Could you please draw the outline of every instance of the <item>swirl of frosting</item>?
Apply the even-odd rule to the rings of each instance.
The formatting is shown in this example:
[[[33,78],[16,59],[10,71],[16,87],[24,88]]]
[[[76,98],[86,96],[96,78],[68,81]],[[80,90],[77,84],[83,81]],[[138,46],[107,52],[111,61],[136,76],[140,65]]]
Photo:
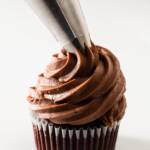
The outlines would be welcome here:
[[[105,48],[97,46],[93,44],[91,48],[87,48],[85,54],[84,54],[77,50],[75,54],[70,53],[63,49],[60,53],[53,55],[50,64],[46,68],[46,69],[43,73],[39,75],[37,84],[35,87],[31,87],[28,98],[27,98],[31,105],[31,110],[35,113],[41,118],[48,119],[52,122],[57,124],[61,124],[80,125],[89,123],[94,121],[98,119],[102,120],[105,124],[111,124],[115,121],[119,121],[123,116],[125,111],[126,105],[126,101],[124,96],[125,88],[125,80],[123,75],[120,69],[119,63],[117,59],[110,51]]]

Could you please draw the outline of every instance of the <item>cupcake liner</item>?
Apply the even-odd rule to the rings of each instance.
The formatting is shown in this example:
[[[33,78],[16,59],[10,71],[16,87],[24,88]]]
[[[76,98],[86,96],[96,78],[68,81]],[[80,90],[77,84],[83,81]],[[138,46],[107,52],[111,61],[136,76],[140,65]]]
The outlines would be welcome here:
[[[112,127],[102,126],[88,126],[84,127],[83,125],[80,129],[80,127],[64,127],[61,125],[56,125],[48,122],[48,121],[41,119],[37,119],[39,120],[33,121],[33,128],[35,140],[36,148],[38,150],[114,150],[117,137],[117,135],[119,127],[119,123],[116,122]]]

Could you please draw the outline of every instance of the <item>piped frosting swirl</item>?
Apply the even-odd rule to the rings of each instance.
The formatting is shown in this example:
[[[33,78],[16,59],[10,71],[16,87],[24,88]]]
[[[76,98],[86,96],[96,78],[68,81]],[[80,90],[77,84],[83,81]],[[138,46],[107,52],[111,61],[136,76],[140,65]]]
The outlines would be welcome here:
[[[125,88],[125,80],[123,75],[120,69],[119,63],[117,59],[110,51],[105,48],[97,46],[93,44],[91,48],[87,48],[85,54],[84,54],[77,50],[75,54],[68,52],[63,49],[60,53],[53,55],[50,63],[46,68],[44,72],[38,76],[37,86],[31,87],[28,98],[27,98],[31,105],[31,110],[39,116],[40,118],[47,119],[54,123],[59,124],[81,125],[86,124],[99,119],[106,124],[110,125],[115,121],[119,121],[123,116],[125,111],[126,105],[126,101],[124,96]]]

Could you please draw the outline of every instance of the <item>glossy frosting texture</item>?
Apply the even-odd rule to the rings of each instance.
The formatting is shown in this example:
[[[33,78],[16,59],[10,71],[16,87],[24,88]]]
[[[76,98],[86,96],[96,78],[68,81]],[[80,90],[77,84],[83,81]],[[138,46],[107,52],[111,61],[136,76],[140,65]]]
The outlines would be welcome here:
[[[123,75],[120,69],[119,63],[116,57],[108,50],[102,47],[92,45],[92,47],[86,50],[86,53],[84,54],[77,50],[75,54],[63,50],[59,53],[54,55],[43,73],[39,75],[37,84],[35,87],[31,87],[28,99],[31,105],[31,110],[35,113],[41,118],[48,119],[52,122],[58,124],[83,125],[99,119],[104,123],[111,125],[113,122],[118,121],[123,117],[125,111],[126,105],[126,101],[124,96],[125,88],[125,80]]]

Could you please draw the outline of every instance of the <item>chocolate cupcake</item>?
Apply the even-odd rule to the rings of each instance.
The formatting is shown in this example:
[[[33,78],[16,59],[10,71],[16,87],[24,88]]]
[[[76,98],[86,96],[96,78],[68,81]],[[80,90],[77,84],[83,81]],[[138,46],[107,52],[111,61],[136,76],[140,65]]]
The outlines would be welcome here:
[[[31,113],[36,146],[38,150],[114,150],[120,122],[125,112],[126,106],[126,101],[124,96],[125,88],[125,80],[120,67],[118,60],[110,51],[105,48],[92,44],[91,48],[86,48],[84,53],[77,49],[75,53],[72,53],[64,49],[60,53],[53,55],[50,62],[43,73],[38,76],[38,80],[36,86],[30,88],[28,99],[30,106]]]

